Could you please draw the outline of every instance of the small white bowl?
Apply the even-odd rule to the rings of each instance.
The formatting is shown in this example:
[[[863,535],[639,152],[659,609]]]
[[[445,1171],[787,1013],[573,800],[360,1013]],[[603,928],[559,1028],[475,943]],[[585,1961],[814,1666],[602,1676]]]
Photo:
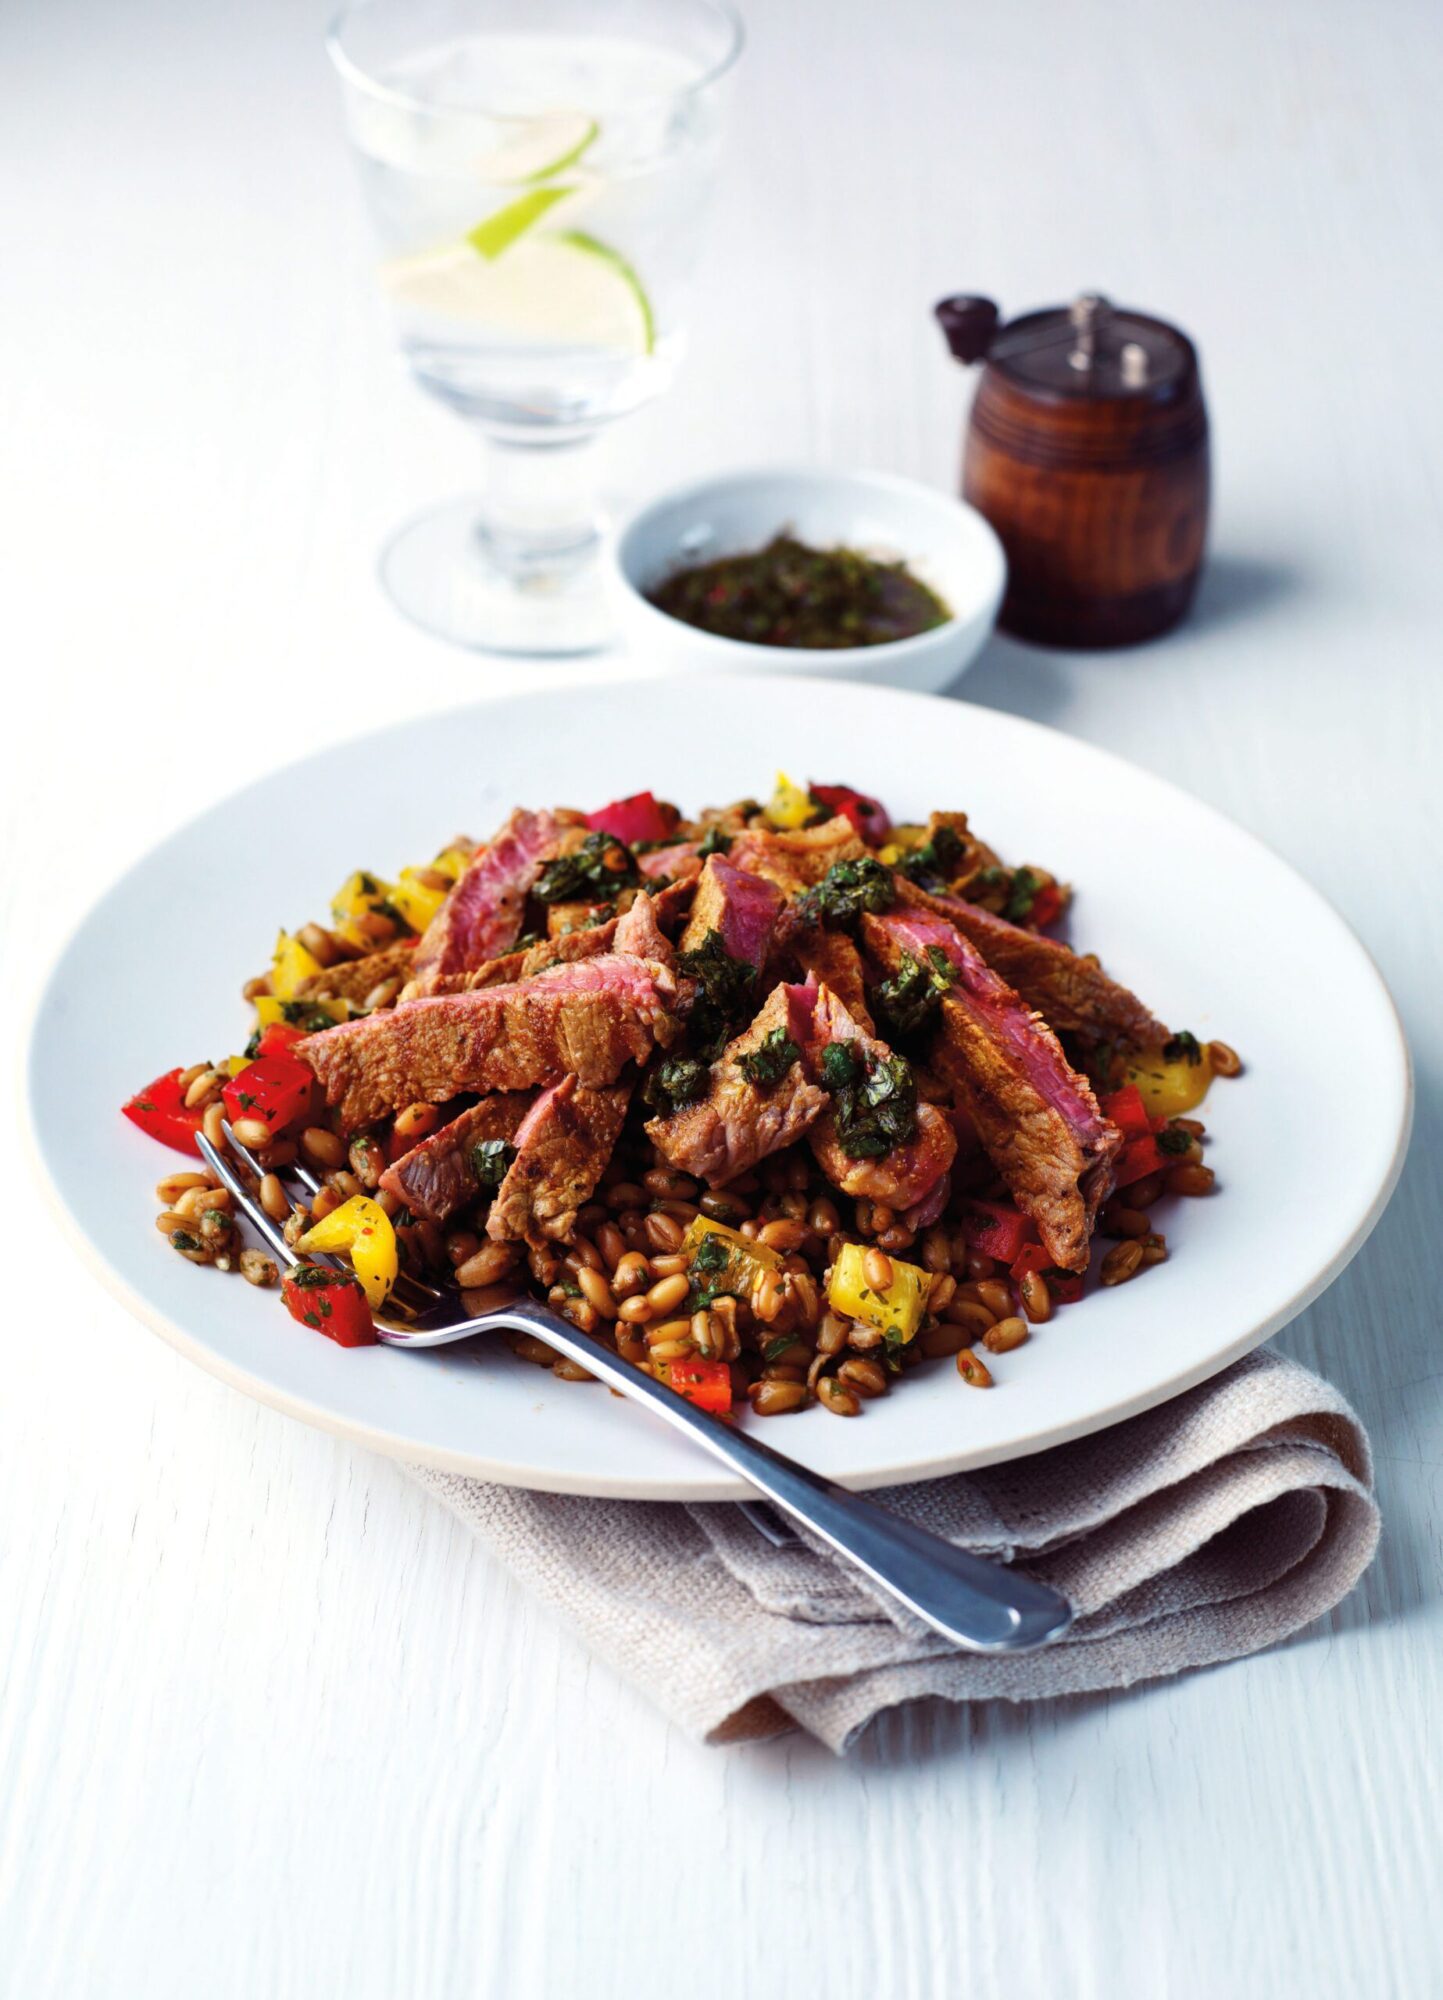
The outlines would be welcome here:
[[[622,615],[629,637],[652,646],[664,641],[668,658],[688,667],[754,674],[771,671],[824,678],[876,681],[918,691],[938,691],[953,682],[975,658],[993,627],[1006,583],[1006,561],[1000,542],[985,517],[960,500],[895,475],[783,468],[732,473],[693,484],[648,504],[626,522],[614,548]],[[823,649],[766,646],[712,635],[660,611],[646,596],[678,569],[761,548],[783,530],[818,548],[843,546],[886,561],[900,559],[937,594],[953,615],[943,624],[909,638],[869,646]]]

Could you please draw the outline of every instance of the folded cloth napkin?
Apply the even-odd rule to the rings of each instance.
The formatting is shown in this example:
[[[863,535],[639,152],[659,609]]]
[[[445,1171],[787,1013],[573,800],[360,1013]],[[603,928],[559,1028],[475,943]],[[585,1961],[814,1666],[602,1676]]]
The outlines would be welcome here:
[[[599,1654],[695,1736],[720,1743],[802,1728],[841,1754],[880,1711],[917,1698],[1027,1700],[1112,1688],[1248,1654],[1277,1642],[1337,1604],[1368,1566],[1380,1535],[1368,1444],[1360,1421],[1334,1389],[1304,1368],[1265,1348],[1169,1403],[1090,1437],[1003,1465],[878,1493],[884,1506],[978,1553],[1016,1564],[1064,1591],[1078,1614],[1065,1639],[1036,1653],[994,1658],[957,1651],[809,1537],[773,1546],[735,1506],[600,1501],[507,1488],[417,1467],[414,1472],[522,1581],[557,1608]]]

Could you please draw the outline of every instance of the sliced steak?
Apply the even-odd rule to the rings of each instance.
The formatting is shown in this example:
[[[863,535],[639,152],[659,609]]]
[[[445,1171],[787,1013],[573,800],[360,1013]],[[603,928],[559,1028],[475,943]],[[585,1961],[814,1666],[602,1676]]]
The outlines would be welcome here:
[[[718,932],[728,956],[759,971],[766,960],[774,927],[784,900],[782,891],[766,877],[741,870],[725,857],[714,855],[709,857],[696,887],[689,920],[680,942],[683,953],[702,948],[710,931]]]
[[[1170,1033],[1134,994],[1057,940],[1026,930],[955,896],[929,894],[897,876],[899,901],[911,908],[926,911],[954,926],[992,968],[1045,1020],[1054,1033],[1079,1033],[1090,1040],[1119,1038],[1138,1048],[1160,1047]]]
[[[878,1158],[857,1158],[845,1151],[831,1104],[807,1135],[810,1147],[827,1179],[849,1196],[869,1199],[901,1211],[923,1202],[950,1169],[958,1144],[950,1118],[938,1105],[920,1101],[916,1105],[916,1128],[912,1137]],[[861,1028],[837,995],[824,986],[819,987],[808,1040],[808,1060],[815,1071],[829,1042],[845,1042],[857,1047],[869,1061],[891,1055],[887,1045]]]
[[[615,949],[620,919],[611,919],[600,926],[542,940],[523,951],[511,952],[471,972],[434,977],[426,991],[432,994],[465,992],[530,978],[552,966],[598,956]],[[692,883],[681,881],[639,901],[648,904],[651,922],[644,911],[627,935],[634,941],[628,948],[635,955],[652,957],[662,964],[670,963],[670,946],[666,942],[665,926],[679,925],[692,897]],[[422,996],[418,989],[408,985],[400,995],[402,1002]],[[640,951],[635,940],[642,938],[665,948]]]
[[[862,858],[869,852],[846,817],[839,816],[817,826],[790,832],[774,832],[763,829],[748,829],[734,837],[727,859],[737,869],[764,877],[788,895],[797,894],[821,881],[831,866],[841,860]]]
[[[711,1084],[705,1098],[647,1122],[646,1132],[669,1165],[716,1185],[728,1181],[799,1138],[828,1107],[828,1096],[808,1075],[801,1061],[792,1064],[776,1082],[766,1086],[750,1083],[738,1065],[739,1059],[754,1052],[779,1028],[803,1050],[809,1035],[818,989],[808,984],[776,986],[747,1030],[728,1044],[710,1070]]]
[[[676,984],[665,967],[625,955],[605,954],[547,970],[528,980],[466,993],[423,998],[307,1038],[295,1045],[295,1054],[312,1068],[347,1131],[371,1124],[388,1112],[420,1100],[443,1102],[467,1090],[483,1093],[555,1083],[568,1073],[592,1088],[614,1083],[628,1060],[644,1061],[657,1041],[671,1040]]]
[[[850,1015],[867,1034],[872,1033],[874,1025],[866,997],[862,959],[852,939],[843,932],[809,926],[795,928],[790,939],[791,953],[808,979],[824,984],[840,999]]]
[[[470,971],[509,951],[520,933],[526,898],[547,859],[556,851],[565,823],[551,812],[533,813],[519,807],[466,869],[427,928],[416,949],[413,979],[424,986],[434,977]]]
[[[536,1097],[534,1092],[519,1091],[494,1094],[466,1110],[384,1170],[380,1183],[417,1216],[440,1224],[474,1200],[481,1188],[472,1149],[485,1142],[496,1140],[511,1142]]]
[[[665,877],[673,881],[695,878],[701,872],[702,864],[697,852],[700,841],[689,840],[652,850],[636,857],[638,867],[643,877],[650,879]]]
[[[655,899],[645,894],[636,897],[614,925],[614,949],[619,953],[633,955],[646,960],[670,966],[674,955],[672,945],[660,928]]]
[[[523,1241],[538,1249],[570,1238],[579,1206],[589,1198],[609,1160],[621,1130],[635,1078],[603,1088],[590,1088],[569,1075],[541,1093],[515,1133],[516,1156],[500,1186],[487,1218],[487,1235],[497,1241]]]
[[[296,990],[297,998],[333,998],[344,999],[358,1006],[377,985],[393,977],[410,978],[415,962],[415,942],[407,939],[352,960],[340,962],[300,982]]]
[[[1059,1268],[1078,1272],[1086,1268],[1091,1234],[1099,1206],[1109,1192],[1121,1134],[1101,1113],[1089,1082],[1070,1067],[1053,1033],[945,918],[917,910],[863,918],[863,935],[869,951],[890,971],[897,970],[905,953],[925,964],[930,951],[942,951],[958,978],[940,1001],[941,1024],[931,1055],[936,1068],[949,1080],[1018,1207],[1035,1221],[1044,1249]]]

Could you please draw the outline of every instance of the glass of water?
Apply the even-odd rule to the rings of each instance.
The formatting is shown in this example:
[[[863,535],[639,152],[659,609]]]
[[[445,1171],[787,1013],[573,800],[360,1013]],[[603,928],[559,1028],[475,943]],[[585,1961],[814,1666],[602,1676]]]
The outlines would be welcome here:
[[[487,445],[484,495],[429,512],[404,527],[383,552],[381,574],[397,606],[423,627],[463,645],[523,653],[582,652],[602,643],[607,633],[591,458],[599,432],[667,387],[680,355],[685,298],[717,163],[723,81],[741,49],[741,26],[728,0],[360,0],[335,21],[327,45],[343,85],[347,124],[381,252],[376,275],[411,370],[422,387],[477,425]]]

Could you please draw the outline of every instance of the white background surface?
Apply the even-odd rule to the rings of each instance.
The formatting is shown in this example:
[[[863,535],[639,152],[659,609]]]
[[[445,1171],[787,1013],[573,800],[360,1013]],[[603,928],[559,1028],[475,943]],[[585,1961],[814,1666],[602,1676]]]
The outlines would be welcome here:
[[[1443,156],[1436,102],[1443,23],[1431,4],[954,5],[758,0],[692,362],[673,397],[618,440],[616,479],[631,492],[762,455],[878,465],[948,482],[966,393],[927,315],[944,290],[986,288],[1014,311],[1090,286],[1178,318],[1200,339],[1218,443],[1215,554],[1198,617],[1160,648],[1077,659],[994,643],[966,690],[1157,764],[1270,839],[1341,905],[1393,983],[1419,1062],[1419,1123],[1402,1190],[1366,1252],[1282,1344],[1338,1381],[1372,1427],[1387,1528],[1382,1555],[1334,1619],[1271,1656],[1111,1699],[892,1717],[845,1766],[798,1741],[727,1752],[694,1748],[531,1608],[397,1469],[242,1402],[134,1327],[68,1256],[7,1147],[7,1335],[0,1391],[0,1991],[31,1999],[429,1994],[770,1995],[1432,1995],[1439,1990],[1437,1811],[1440,1673],[1439,1021],[1440,503]],[[110,873],[199,805],[321,735],[539,679],[452,654],[399,627],[371,580],[373,548],[400,515],[468,481],[470,440],[399,378],[361,276],[364,240],[311,5],[28,0],[1,23],[0,396],[3,640],[4,1040],[17,1043],[29,977]],[[296,799],[299,878],[308,812],[351,813],[363,838],[384,799]],[[1337,1143],[1321,1075],[1317,1128],[1276,1138],[1298,1156]],[[137,941],[157,982],[186,943],[183,911],[173,936]],[[246,857],[215,855],[215,894]]]

